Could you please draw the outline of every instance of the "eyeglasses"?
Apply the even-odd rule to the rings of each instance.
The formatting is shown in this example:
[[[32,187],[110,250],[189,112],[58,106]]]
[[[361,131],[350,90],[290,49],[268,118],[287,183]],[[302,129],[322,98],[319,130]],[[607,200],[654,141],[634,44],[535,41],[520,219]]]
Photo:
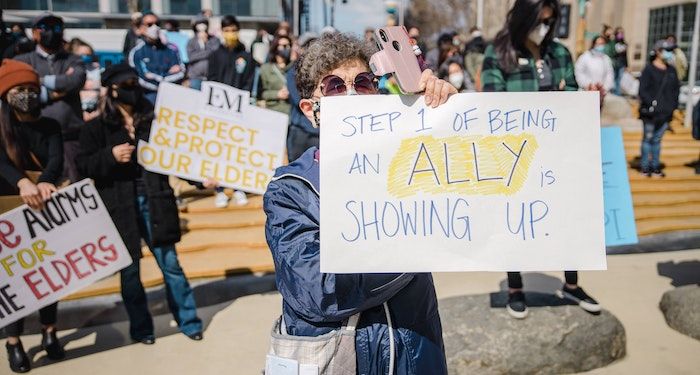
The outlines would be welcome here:
[[[377,79],[372,72],[364,72],[358,74],[354,79],[351,86],[353,87],[358,94],[362,95],[375,94],[378,92],[377,85]],[[321,84],[320,86],[323,96],[329,96],[346,95],[348,90],[345,80],[335,75],[328,75],[321,80]]]

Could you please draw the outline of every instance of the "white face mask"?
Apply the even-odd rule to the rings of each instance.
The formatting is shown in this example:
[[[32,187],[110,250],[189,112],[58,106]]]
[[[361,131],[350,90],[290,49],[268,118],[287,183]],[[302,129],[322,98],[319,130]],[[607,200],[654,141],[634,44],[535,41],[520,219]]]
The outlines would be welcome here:
[[[154,24],[147,28],[144,34],[147,38],[154,40],[158,40],[160,37],[160,28],[159,26]]]
[[[458,89],[458,90],[462,88],[464,82],[464,78],[465,78],[463,73],[453,73],[449,75],[448,80],[454,87]]]
[[[548,25],[541,23],[532,31],[530,33],[528,36],[529,40],[530,40],[538,46],[540,45],[545,38],[550,29]]]

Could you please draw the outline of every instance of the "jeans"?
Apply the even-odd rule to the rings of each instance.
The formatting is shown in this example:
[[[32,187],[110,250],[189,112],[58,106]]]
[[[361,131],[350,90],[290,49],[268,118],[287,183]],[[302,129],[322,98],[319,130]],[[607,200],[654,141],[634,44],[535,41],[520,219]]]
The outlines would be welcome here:
[[[669,125],[667,122],[662,124],[657,124],[650,122],[644,122],[643,127],[643,137],[641,147],[641,157],[640,166],[643,171],[651,171],[660,169],[660,161],[661,141],[663,136]]]
[[[623,75],[625,71],[625,67],[621,67],[614,70],[614,88],[613,93],[618,96],[622,95],[621,87],[620,83]]]
[[[41,324],[45,326],[50,325],[55,325],[57,318],[57,309],[58,301],[52,304],[44,307],[39,310],[40,320]],[[13,337],[17,337],[21,336],[24,330],[24,318],[22,318],[8,325],[4,328],[7,336]]]
[[[523,288],[522,276],[521,276],[520,272],[507,272],[508,287],[514,289],[519,289]],[[578,284],[578,276],[577,271],[565,271],[565,281],[567,284],[576,285]]]
[[[167,302],[172,314],[180,329],[184,334],[189,335],[202,331],[202,322],[197,316],[193,292],[179,264],[175,247],[174,245],[170,245],[155,247],[151,245],[151,222],[147,198],[139,195],[138,200],[139,216],[138,218],[142,236],[151,250],[164,277]],[[122,295],[130,321],[130,334],[132,339],[139,340],[153,335],[153,321],[148,309],[146,294],[140,279],[140,262],[136,259],[131,265],[121,271],[121,279]]]

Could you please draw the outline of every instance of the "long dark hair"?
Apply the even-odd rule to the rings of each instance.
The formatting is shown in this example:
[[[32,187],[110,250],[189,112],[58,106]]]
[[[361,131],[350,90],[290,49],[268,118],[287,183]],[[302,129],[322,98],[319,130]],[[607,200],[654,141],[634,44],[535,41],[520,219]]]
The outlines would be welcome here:
[[[119,102],[112,96],[113,90],[110,84],[107,88],[106,94],[101,98],[99,106],[101,113],[101,118],[105,123],[123,126],[123,116],[117,107]],[[149,122],[154,118],[153,109],[153,105],[142,95],[140,101],[134,106],[133,121],[134,127],[138,127],[143,122]]]
[[[24,142],[17,133],[17,126],[18,121],[13,111],[6,100],[2,99],[0,103],[0,143],[4,149],[12,163],[22,172],[25,168],[25,155],[28,153]]]
[[[525,54],[527,51],[525,44],[529,34],[539,24],[539,15],[542,9],[546,6],[550,7],[553,11],[552,17],[555,21],[541,44],[541,48],[545,49],[552,40],[560,17],[560,8],[558,0],[517,0],[507,15],[506,25],[497,34],[494,41],[494,47],[502,68],[507,71],[511,71],[517,67],[517,62],[518,54]]]
[[[270,44],[270,46],[268,54],[268,62],[272,63],[276,63],[276,57],[279,53],[278,48],[280,44],[279,43],[281,39],[286,39],[289,43],[289,48],[293,47],[292,46],[292,42],[290,38],[286,36],[279,36],[274,39]]]

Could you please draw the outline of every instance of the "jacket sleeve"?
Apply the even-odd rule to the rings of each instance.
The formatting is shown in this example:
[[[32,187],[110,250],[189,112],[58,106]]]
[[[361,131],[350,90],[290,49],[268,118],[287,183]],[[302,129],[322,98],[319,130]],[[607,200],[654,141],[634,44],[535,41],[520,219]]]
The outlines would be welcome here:
[[[502,71],[499,66],[499,63],[494,50],[493,46],[489,46],[486,50],[482,66],[481,77],[482,87],[482,91],[487,92],[502,92],[506,91],[506,82]]]
[[[356,313],[381,304],[391,298],[413,279],[413,274],[333,274],[320,272],[320,238],[319,223],[309,213],[307,207],[314,203],[309,201],[309,189],[300,188],[304,183],[300,181],[280,181],[270,183],[264,198],[264,208],[267,215],[266,228],[266,237],[274,259],[278,288],[285,302],[307,320],[316,322],[341,321]]]
[[[269,66],[263,65],[260,69],[260,79],[262,87],[262,99],[267,100],[275,100],[280,99],[276,96],[279,90],[275,89],[271,89],[270,87],[272,83],[272,79],[271,79],[274,75],[274,73],[270,71]],[[282,84],[284,86],[286,82]]]
[[[79,171],[82,176],[88,178],[97,179],[110,178],[113,170],[117,163],[112,153],[112,148],[108,146],[106,147],[100,146],[103,142],[99,139],[98,128],[103,125],[93,121],[82,128],[79,139],[79,151],[76,160],[76,164]]]
[[[63,163],[64,159],[63,150],[63,144],[60,125],[56,122],[53,121],[45,126],[52,126],[52,130],[48,140],[48,160],[45,167],[38,180],[38,182],[47,182],[55,185],[59,180],[63,171]]]
[[[150,72],[146,64],[143,60],[143,48],[145,44],[142,40],[129,52],[128,61],[129,65],[135,69],[139,78],[139,84],[143,87],[149,90],[157,91],[158,86],[158,82],[154,79],[146,76],[150,73],[155,75],[155,73]]]
[[[670,85],[672,89],[672,93],[671,98],[672,108],[677,109],[679,105],[679,100],[680,82],[674,68],[670,66],[669,70],[673,70],[672,75],[670,83]]]
[[[212,42],[212,40],[219,40],[214,37],[210,37],[210,40],[205,43],[204,49],[199,49],[197,37],[196,36],[189,40],[187,47],[187,51],[190,65],[201,60],[206,60],[213,51],[218,47],[217,43]]]
[[[178,49],[174,44],[169,44],[167,47],[168,52],[173,60],[178,62],[172,66],[179,66],[180,70],[176,73],[166,73],[162,80],[166,82],[176,83],[184,79],[186,72],[186,68],[180,57]]]
[[[70,55],[68,62],[68,67],[66,70],[72,69],[71,74],[59,74],[51,76],[44,76],[42,79],[45,84],[52,80],[54,81],[52,88],[46,85],[49,90],[61,92],[79,92],[84,86],[86,78],[86,73],[83,61],[75,55]]]
[[[208,57],[208,63],[207,80],[217,82],[222,82],[222,78],[219,74],[220,70],[216,61],[218,57],[218,48],[212,52]]]
[[[647,66],[643,70],[639,80],[640,84],[639,90],[639,94],[641,105],[647,105],[651,104],[652,100],[653,100],[652,95],[656,95],[651,92],[651,86],[652,82],[651,72]]]
[[[3,146],[0,150],[0,178],[5,180],[14,187],[17,187],[17,183],[26,176],[23,171],[16,167],[7,154]]]
[[[246,54],[245,58],[246,60],[246,67],[243,74],[244,74],[242,82],[241,89],[247,91],[252,92],[254,78],[255,74],[256,62],[252,58],[251,54]]]
[[[296,86],[296,76],[292,73],[296,73],[296,69],[289,69],[286,73],[286,84],[289,94],[289,100],[290,104],[294,107],[298,107],[301,99],[300,95]]]
[[[586,51],[574,64],[575,75],[577,83],[580,87],[585,88],[591,83],[591,81],[586,73],[586,64],[588,64],[588,56]]]
[[[615,87],[614,76],[614,70],[612,61],[610,58],[606,58],[606,69],[605,82],[603,83],[604,89],[605,87],[606,92],[610,92]]]
[[[564,91],[576,91],[579,89],[579,85],[577,84],[576,73],[574,68],[574,64],[570,53],[568,49],[564,45],[560,45],[564,54],[564,58],[566,62],[565,65],[564,79],[565,83]]]

